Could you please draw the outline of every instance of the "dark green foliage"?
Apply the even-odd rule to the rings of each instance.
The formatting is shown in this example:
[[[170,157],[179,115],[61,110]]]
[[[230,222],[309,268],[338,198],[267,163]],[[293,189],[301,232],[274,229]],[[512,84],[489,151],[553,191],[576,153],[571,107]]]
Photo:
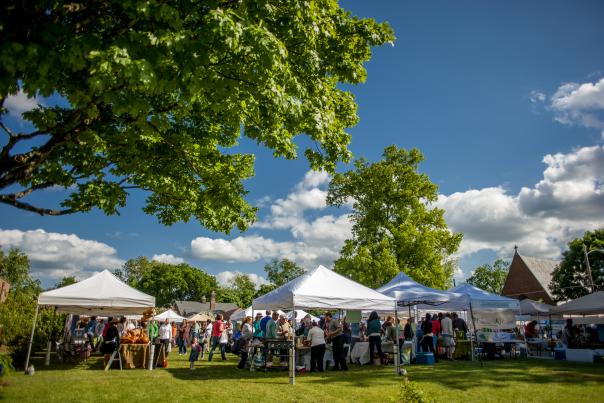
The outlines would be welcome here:
[[[477,267],[470,278],[466,279],[466,282],[488,292],[500,295],[506,280],[510,263],[501,259],[497,259],[492,265],[486,264]]]
[[[384,151],[382,160],[372,164],[362,158],[355,161],[355,169],[342,173],[335,174],[330,184],[327,200],[328,204],[339,207],[352,200],[353,237],[345,242],[340,257],[335,263],[335,270],[372,288],[382,286],[399,272],[403,271],[419,282],[431,287],[442,288],[449,286],[453,273],[450,257],[457,249],[463,234],[451,233],[443,217],[444,211],[433,206],[438,197],[437,186],[424,174],[417,172],[424,155],[417,149],[407,150],[389,146]]]
[[[215,278],[201,270],[184,263],[176,265],[154,261],[150,261],[145,257],[127,260],[122,268],[115,271],[116,275],[133,287],[155,297],[157,307],[168,307],[176,300],[185,300],[200,301],[203,296],[207,296],[218,289],[218,284]]]
[[[147,196],[144,211],[167,225],[194,218],[211,230],[229,232],[234,226],[243,231],[254,220],[256,209],[246,202],[243,181],[254,175],[254,155],[240,153],[237,147],[242,134],[273,151],[275,156],[291,159],[298,157],[297,136],[308,136],[311,145],[304,152],[312,168],[333,171],[338,161],[348,161],[350,137],[346,130],[358,121],[353,95],[338,84],[364,82],[366,74],[363,64],[371,58],[371,47],[395,39],[389,25],[358,18],[340,8],[336,0],[302,1],[177,1],[135,0],[74,2],[68,1],[4,1],[0,7],[0,112],[4,112],[6,97],[22,89],[29,97],[59,95],[66,101],[61,105],[43,105],[23,115],[37,129],[30,133],[13,133],[3,126],[4,146],[0,153],[0,202],[37,213],[57,215],[88,211],[95,207],[112,215],[125,205],[131,189],[142,189]],[[54,186],[63,187],[71,192],[61,203],[61,208],[34,205],[26,201],[31,193]]]
[[[585,245],[588,252],[593,251],[588,255],[591,272],[595,290],[604,290],[604,252],[595,250],[604,250],[604,229],[597,229],[599,230],[585,232],[582,238],[578,238],[569,242],[568,246],[568,250],[563,253],[563,259],[557,269],[553,272],[550,287],[556,301],[563,301],[577,298],[589,294],[592,290],[583,247]]]

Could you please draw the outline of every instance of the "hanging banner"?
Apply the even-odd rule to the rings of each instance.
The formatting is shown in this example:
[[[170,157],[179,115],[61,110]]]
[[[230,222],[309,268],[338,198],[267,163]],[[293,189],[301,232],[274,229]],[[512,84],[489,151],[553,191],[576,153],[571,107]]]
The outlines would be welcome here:
[[[482,329],[486,328],[499,330],[502,329],[513,329],[515,326],[515,315],[513,311],[509,310],[481,310],[479,311],[474,311],[474,319],[477,329]]]

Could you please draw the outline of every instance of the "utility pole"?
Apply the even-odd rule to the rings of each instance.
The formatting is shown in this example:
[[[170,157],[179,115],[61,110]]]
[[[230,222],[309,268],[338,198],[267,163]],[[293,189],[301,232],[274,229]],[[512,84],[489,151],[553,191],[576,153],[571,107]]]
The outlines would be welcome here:
[[[587,269],[591,286],[591,288],[590,292],[593,293],[595,289],[594,286],[591,270],[589,262],[587,248],[585,244],[583,244],[583,249],[585,257]]]

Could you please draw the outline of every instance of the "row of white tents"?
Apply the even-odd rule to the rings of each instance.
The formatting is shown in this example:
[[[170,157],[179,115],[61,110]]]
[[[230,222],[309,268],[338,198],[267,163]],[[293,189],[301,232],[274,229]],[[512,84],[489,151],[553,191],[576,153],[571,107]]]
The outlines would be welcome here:
[[[243,312],[247,316],[254,316],[257,310],[288,310],[294,320],[301,320],[303,309],[347,310],[365,311],[398,312],[400,308],[414,306],[420,309],[432,309],[457,311],[499,310],[520,311],[519,301],[489,293],[467,284],[462,284],[447,291],[437,290],[422,285],[414,281],[401,272],[386,285],[374,290],[357,283],[322,266],[320,266],[254,300],[252,306]],[[122,282],[106,270],[87,279],[72,285],[42,293],[38,299],[38,306],[55,306],[57,312],[104,316],[138,314],[149,308],[155,307],[155,298],[139,291]],[[585,303],[574,301],[555,308],[556,312],[562,314],[575,314],[604,313],[604,292],[595,293]],[[26,368],[29,363],[31,340],[27,357]],[[34,334],[36,319],[34,320],[31,341]],[[292,367],[290,376],[293,383],[294,372]],[[295,316],[290,312],[298,312]],[[161,320],[161,316],[155,318]]]

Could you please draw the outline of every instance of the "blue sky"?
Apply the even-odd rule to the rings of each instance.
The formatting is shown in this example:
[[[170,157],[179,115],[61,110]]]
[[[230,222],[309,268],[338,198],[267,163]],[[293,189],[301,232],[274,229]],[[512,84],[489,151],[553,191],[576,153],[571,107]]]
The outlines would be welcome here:
[[[426,156],[421,168],[441,188],[438,206],[445,209],[449,227],[465,234],[458,256],[460,265],[457,279],[465,278],[477,264],[489,263],[497,257],[510,258],[515,244],[526,255],[557,258],[568,241],[588,230],[604,226],[604,51],[604,3],[600,1],[508,1],[504,2],[450,1],[405,2],[400,1],[342,1],[342,6],[358,16],[389,22],[398,36],[394,46],[377,47],[367,67],[369,79],[362,85],[344,87],[356,95],[361,123],[351,129],[353,154],[377,161],[385,146],[418,147]],[[254,279],[261,283],[264,264],[272,258],[290,257],[308,268],[320,263],[330,267],[350,229],[345,209],[325,208],[324,199],[328,176],[310,172],[304,158],[295,161],[275,160],[270,153],[243,139],[241,150],[256,152],[256,177],[246,182],[250,202],[261,207],[258,224],[245,233],[227,235],[209,232],[195,222],[165,227],[141,211],[144,194],[134,192],[119,216],[108,217],[99,212],[59,217],[42,217],[0,205],[0,245],[20,247],[32,257],[33,271],[49,286],[65,275],[84,277],[100,269],[118,267],[127,259],[142,255],[170,261],[185,261],[216,275],[224,283],[237,271],[256,275]],[[11,115],[4,117],[13,126],[21,125],[18,112],[34,101],[16,97],[12,101]],[[39,200],[59,200],[61,191],[49,191],[35,197]]]

